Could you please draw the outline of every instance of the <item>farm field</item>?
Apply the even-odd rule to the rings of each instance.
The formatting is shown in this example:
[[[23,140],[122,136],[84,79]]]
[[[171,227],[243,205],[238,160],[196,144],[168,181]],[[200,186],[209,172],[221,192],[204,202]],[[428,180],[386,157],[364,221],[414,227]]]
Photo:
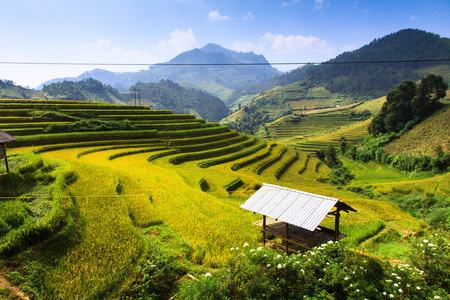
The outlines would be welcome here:
[[[443,144],[443,149],[446,153],[450,151],[450,137],[447,135],[450,130],[450,106],[448,105],[437,113],[423,121],[423,122],[401,137],[383,148],[387,153],[395,155],[407,151],[414,155],[424,154],[425,155],[436,155],[435,151],[438,144]]]
[[[65,175],[63,186],[67,221],[51,228],[53,238],[45,239],[45,246],[65,243],[64,252],[49,252],[40,244],[22,244],[19,248],[23,250],[19,256],[0,252],[9,272],[17,272],[14,266],[27,269],[24,262],[45,265],[40,283],[28,290],[32,293],[39,294],[40,298],[52,297],[68,299],[73,297],[94,299],[112,297],[119,294],[139,271],[139,266],[149,259],[152,240],[163,239],[163,228],[169,228],[175,238],[163,241],[165,246],[180,260],[188,272],[197,277],[209,270],[223,265],[230,256],[229,248],[244,244],[259,245],[262,239],[259,230],[250,224],[262,218],[238,207],[265,182],[341,199],[359,212],[341,215],[341,231],[348,235],[342,242],[359,251],[371,251],[367,245],[387,228],[397,231],[400,237],[393,242],[395,250],[387,251],[387,244],[371,252],[385,259],[403,259],[410,246],[407,238],[413,233],[421,233],[428,228],[426,224],[401,211],[396,205],[387,202],[372,200],[365,196],[330,186],[323,182],[331,171],[317,159],[295,148],[239,133],[214,123],[207,123],[190,115],[175,115],[168,111],[153,111],[145,108],[61,101],[34,102],[30,100],[0,100],[0,124],[10,124],[4,131],[15,135],[17,127],[26,132],[17,136],[18,140],[8,144],[12,173],[16,173],[23,154],[29,154],[32,161],[50,162],[55,170],[70,170],[71,176]],[[446,176],[435,179],[446,183],[434,186],[431,179],[411,179],[378,166],[362,165],[366,171],[357,178],[355,184],[370,184],[384,191],[393,191],[404,184],[426,191],[450,189]],[[122,130],[58,133],[30,132],[38,122],[44,128],[57,124],[61,126],[91,114],[120,123],[127,119],[131,127]],[[366,127],[365,121],[358,123],[332,115],[323,115],[316,118],[334,118],[337,133],[330,130],[324,141],[334,140],[347,132],[351,141],[352,134]],[[67,231],[68,224],[72,224],[69,231],[76,237],[63,242],[59,240]],[[18,226],[0,238],[6,239],[22,227]],[[0,164],[0,175],[6,171],[2,160]],[[322,225],[329,226],[332,220],[325,218]],[[37,259],[44,253],[51,256],[41,260]],[[150,124],[142,130],[138,124]],[[46,167],[43,172],[48,172],[52,168]]]

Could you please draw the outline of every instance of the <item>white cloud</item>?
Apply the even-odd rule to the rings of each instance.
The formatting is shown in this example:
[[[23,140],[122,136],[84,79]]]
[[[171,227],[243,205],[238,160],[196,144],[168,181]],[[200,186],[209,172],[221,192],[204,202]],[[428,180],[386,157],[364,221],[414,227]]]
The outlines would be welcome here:
[[[411,22],[412,21],[419,19],[419,17],[414,15],[413,14],[410,18]]]
[[[259,39],[264,43],[268,43],[272,49],[278,53],[294,53],[304,51],[310,51],[316,53],[327,53],[333,51],[332,47],[326,41],[314,36],[306,37],[299,35],[290,35],[286,36],[282,34],[277,34],[267,33]]]
[[[282,3],[282,7],[285,7],[293,5],[301,1],[299,0],[292,0],[289,2],[284,2]]]
[[[166,40],[159,41],[157,44],[157,52],[164,55],[164,56],[178,54],[185,51],[192,49],[196,45],[197,41],[193,31],[190,27],[188,30],[184,31],[176,29],[170,34],[170,39]]]
[[[325,61],[336,55],[336,54],[332,46],[326,41],[320,38],[312,36],[306,37],[299,35],[289,35],[266,33],[255,42],[247,41],[234,41],[232,48],[233,50],[246,52],[253,51],[264,55],[269,62],[282,62],[287,63],[310,62],[318,62]],[[279,66],[275,67],[282,71],[287,71],[299,67],[298,63],[293,65]]]
[[[253,15],[252,11],[249,11],[243,18],[243,20],[250,20],[255,18]]]
[[[119,63],[142,64],[148,64],[164,62],[183,52],[194,48],[197,43],[197,40],[192,29],[184,30],[176,29],[169,34],[169,38],[144,47],[132,49],[128,49],[121,47],[115,46],[113,42],[107,39],[98,39],[95,44],[84,44],[82,53],[92,53],[96,56],[88,58],[91,60],[107,63]],[[140,70],[146,66],[139,66]],[[111,67],[105,67],[105,69],[111,69]],[[118,69],[116,66],[114,69]]]
[[[211,11],[208,16],[208,19],[211,21],[227,21],[231,20],[231,17],[228,15],[221,15],[218,10],[214,10],[216,11]]]
[[[314,9],[317,10],[318,10],[322,9],[323,5],[323,2],[325,1],[321,0],[315,0],[315,5]]]

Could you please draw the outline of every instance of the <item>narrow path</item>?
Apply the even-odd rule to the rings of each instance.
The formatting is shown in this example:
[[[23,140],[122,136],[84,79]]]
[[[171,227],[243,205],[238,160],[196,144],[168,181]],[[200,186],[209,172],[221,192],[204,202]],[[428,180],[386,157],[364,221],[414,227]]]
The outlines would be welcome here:
[[[8,280],[1,275],[0,276],[0,288],[3,288],[8,290],[12,293],[18,297],[22,300],[30,300],[30,298],[17,287],[12,285],[11,284]]]

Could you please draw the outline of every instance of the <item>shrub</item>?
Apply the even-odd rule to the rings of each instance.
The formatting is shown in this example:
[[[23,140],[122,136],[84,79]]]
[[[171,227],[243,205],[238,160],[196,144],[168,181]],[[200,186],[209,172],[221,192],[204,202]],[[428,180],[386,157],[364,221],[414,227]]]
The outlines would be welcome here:
[[[438,234],[434,234],[424,238],[417,238],[413,243],[413,250],[410,255],[413,266],[419,269],[421,274],[425,276],[426,283],[431,286],[435,286],[443,289],[448,293],[450,293],[450,241]]]
[[[287,256],[262,247],[252,248],[245,244],[243,248],[231,248],[232,255],[225,268],[214,272],[204,274],[199,282],[190,281],[181,286],[179,295],[180,299],[365,299],[382,299],[386,298],[403,299],[429,299],[435,296],[444,297],[447,292],[431,283],[427,285],[426,271],[421,271],[407,265],[390,265],[374,258],[365,256],[349,249],[339,243],[330,242],[305,253]],[[448,262],[449,253],[435,249],[441,253],[437,257]],[[438,273],[446,276],[450,278],[447,273]]]

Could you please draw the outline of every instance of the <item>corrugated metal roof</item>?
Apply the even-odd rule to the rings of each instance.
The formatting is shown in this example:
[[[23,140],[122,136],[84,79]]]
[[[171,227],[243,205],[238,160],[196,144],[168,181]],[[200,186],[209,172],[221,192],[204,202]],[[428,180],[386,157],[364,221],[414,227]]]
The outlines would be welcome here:
[[[335,205],[342,204],[345,210],[355,210],[337,199],[309,193],[284,187],[264,183],[262,187],[243,204],[240,207],[256,213],[262,214],[311,231],[314,231],[321,222]]]
[[[7,142],[16,140],[16,138],[7,133],[0,130],[0,143],[5,143]]]

